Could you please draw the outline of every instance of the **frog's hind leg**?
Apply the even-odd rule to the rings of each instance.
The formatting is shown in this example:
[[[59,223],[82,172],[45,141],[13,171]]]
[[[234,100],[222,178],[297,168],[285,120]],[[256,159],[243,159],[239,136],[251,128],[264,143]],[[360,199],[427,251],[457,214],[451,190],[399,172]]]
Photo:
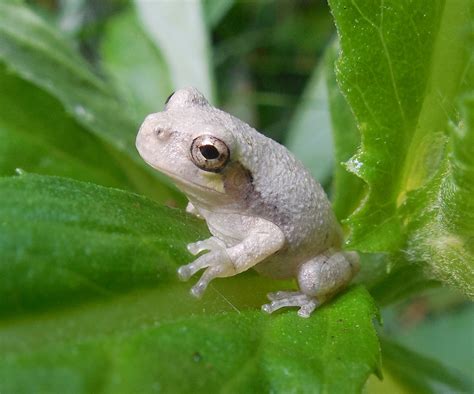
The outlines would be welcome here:
[[[302,317],[309,317],[314,310],[339,290],[348,284],[354,275],[358,272],[359,266],[359,259],[357,253],[353,252],[339,252],[328,250],[327,252],[312,259],[301,265],[298,269],[298,283],[301,291],[289,292],[283,291],[267,294],[271,302],[262,306],[262,310],[268,313],[271,313],[283,307],[300,307],[298,315]]]
[[[300,290],[303,293],[309,298],[315,300],[317,305],[322,304],[343,288],[349,284],[352,279],[359,270],[359,255],[355,252],[347,252],[328,250],[323,254],[314,258],[303,264],[299,267],[297,277]],[[309,317],[314,308],[307,307],[304,312],[302,307],[298,314],[303,317]]]
[[[299,287],[301,292],[309,296],[316,297],[322,302],[329,298],[349,283],[353,277],[359,270],[359,258],[357,252],[346,252],[329,250],[324,253],[306,262],[299,267],[297,276]]]

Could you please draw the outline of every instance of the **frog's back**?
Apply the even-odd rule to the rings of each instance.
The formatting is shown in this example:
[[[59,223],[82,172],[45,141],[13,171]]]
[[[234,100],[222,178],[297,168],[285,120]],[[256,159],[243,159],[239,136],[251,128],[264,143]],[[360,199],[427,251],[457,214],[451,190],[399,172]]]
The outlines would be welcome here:
[[[246,201],[246,210],[249,214],[261,217],[271,221],[279,226],[284,233],[287,241],[287,247],[279,253],[279,257],[288,258],[295,262],[302,261],[319,253],[331,247],[340,247],[341,239],[340,227],[335,218],[326,195],[320,184],[316,182],[307,169],[283,146],[261,134],[243,122],[236,120],[237,127],[232,131],[240,149],[238,153],[239,161],[250,173],[252,186]],[[258,265],[263,269],[265,262]]]

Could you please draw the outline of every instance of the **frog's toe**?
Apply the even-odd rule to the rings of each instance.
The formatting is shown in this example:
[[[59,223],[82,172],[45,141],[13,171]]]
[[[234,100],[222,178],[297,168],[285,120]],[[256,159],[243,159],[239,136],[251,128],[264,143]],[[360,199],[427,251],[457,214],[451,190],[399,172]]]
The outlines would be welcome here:
[[[305,304],[301,306],[297,313],[298,315],[299,316],[305,318],[309,318],[311,314],[316,308],[318,305],[317,301],[314,299],[312,299]]]
[[[207,287],[207,283],[198,282],[197,284],[192,287],[190,291],[191,295],[192,295],[197,298],[201,298],[203,294]]]
[[[217,277],[227,276],[233,272],[232,265],[221,264],[221,265],[214,266],[207,268],[197,283],[190,290],[191,294],[197,298],[200,298],[206,289],[211,280]]]
[[[204,241],[196,241],[198,242],[191,243],[187,245],[187,249],[192,255],[196,255],[205,250],[207,250],[206,247],[206,245],[202,242]]]
[[[186,281],[192,276],[192,272],[189,266],[188,265],[184,265],[180,267],[179,266],[177,273],[178,271],[178,276],[181,281]]]
[[[272,304],[265,304],[261,306],[261,310],[266,313],[271,314],[274,310],[271,305]]]
[[[196,273],[200,270],[210,265],[207,259],[199,258],[194,261],[193,262],[183,266],[179,267],[177,272],[178,276],[181,281],[186,281]]]
[[[210,265],[209,259],[204,255],[197,259],[191,263],[182,266],[178,268],[178,275],[180,280],[185,281],[186,281],[192,276],[200,270]]]
[[[179,267],[178,271],[178,275],[181,280],[185,281],[202,269],[207,268],[203,275],[196,286],[198,286],[192,292],[193,295],[198,296],[202,293],[210,280],[215,277],[222,276],[220,277],[235,275],[235,268],[225,250],[219,249],[220,250],[210,252],[202,255],[189,264]]]

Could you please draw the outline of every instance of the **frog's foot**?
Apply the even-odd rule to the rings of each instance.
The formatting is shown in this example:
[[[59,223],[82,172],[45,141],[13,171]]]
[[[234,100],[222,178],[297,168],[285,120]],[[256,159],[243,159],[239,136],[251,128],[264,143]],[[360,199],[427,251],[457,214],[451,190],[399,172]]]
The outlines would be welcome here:
[[[203,294],[211,280],[217,277],[227,276],[231,275],[235,272],[232,268],[225,264],[221,264],[207,268],[196,284],[191,288],[190,292],[195,298],[200,298]]]
[[[209,253],[200,257],[190,264],[182,266],[178,269],[178,274],[181,280],[187,280],[195,273],[203,268],[207,268],[196,284],[192,287],[190,291],[193,296],[200,298],[206,289],[211,280],[217,277],[225,277],[235,275],[235,268],[232,263],[221,254],[215,253]]]
[[[191,294],[197,298],[201,297],[211,280],[217,277],[223,277],[230,276],[235,274],[235,268],[227,253],[225,243],[214,237],[193,243],[188,245],[188,250],[195,255],[203,251],[210,251],[200,256],[192,262],[186,265],[179,267],[178,271],[178,275],[181,280],[186,281],[197,272],[203,269],[206,269],[200,279],[191,289]]]
[[[270,293],[269,292],[268,297],[272,302],[268,304],[263,304],[262,309],[263,311],[270,314],[279,309],[285,307],[301,307],[298,311],[298,316],[308,318],[314,310],[320,303],[313,297],[308,296],[304,293],[295,291],[296,292],[278,291],[280,292]]]
[[[221,251],[210,252],[199,257],[191,263],[179,267],[178,272],[178,276],[182,281],[186,281],[192,276],[200,270],[209,267],[215,268],[217,266],[221,265],[224,267],[230,268],[232,264],[225,250]]]
[[[230,262],[229,258],[226,252],[226,245],[220,240],[215,237],[211,237],[207,239],[188,244],[187,249],[191,254],[196,255],[204,251],[209,251],[209,252],[199,257],[191,263],[179,267],[178,272],[179,278],[183,281],[187,281],[192,276],[200,270],[204,268],[214,266],[220,263],[221,261],[225,263]]]

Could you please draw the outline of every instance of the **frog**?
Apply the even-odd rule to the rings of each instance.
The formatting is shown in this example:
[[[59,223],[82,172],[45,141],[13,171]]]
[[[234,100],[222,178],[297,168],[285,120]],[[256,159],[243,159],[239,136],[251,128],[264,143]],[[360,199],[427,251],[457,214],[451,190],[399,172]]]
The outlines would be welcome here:
[[[347,286],[360,268],[358,252],[343,250],[343,232],[324,190],[300,161],[284,146],[260,133],[245,122],[214,106],[196,88],[189,87],[176,90],[166,101],[163,111],[148,115],[140,126],[136,139],[137,152],[148,165],[167,176],[186,196],[189,201],[185,211],[206,221],[211,237],[188,244],[186,249],[197,258],[187,264],[180,266],[177,272],[180,279],[186,281],[199,272],[204,271],[189,292],[199,299],[213,279],[234,276],[250,269],[256,270],[259,274],[277,279],[296,279],[298,290],[285,290],[269,293],[267,297],[269,301],[260,308],[270,314],[282,308],[297,307],[298,316],[308,318],[315,309],[330,299]]]

